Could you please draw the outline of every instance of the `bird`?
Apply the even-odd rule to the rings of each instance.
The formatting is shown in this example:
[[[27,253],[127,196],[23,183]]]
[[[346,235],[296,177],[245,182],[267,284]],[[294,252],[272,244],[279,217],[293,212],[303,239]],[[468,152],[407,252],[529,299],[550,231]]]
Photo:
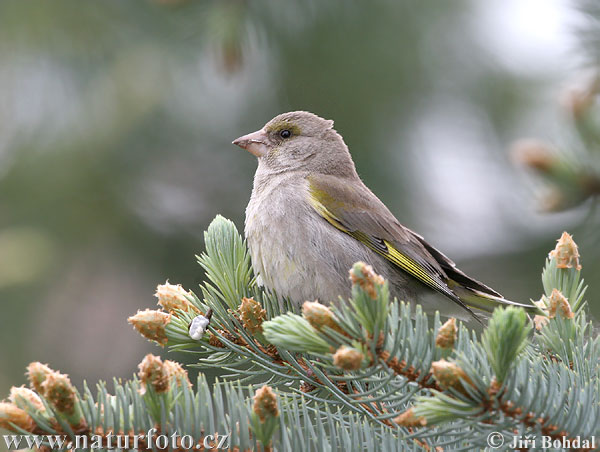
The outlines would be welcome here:
[[[531,312],[537,311],[535,306],[510,301],[488,286],[465,274],[448,257],[431,245],[420,235],[402,225],[386,206],[363,182],[359,176],[349,150],[342,137],[334,128],[334,122],[305,111],[295,111],[278,115],[266,123],[260,130],[237,138],[233,143],[254,155],[259,162],[254,176],[252,193],[246,209],[245,232],[253,270],[260,285],[297,304],[316,299],[322,303],[333,304],[352,295],[347,273],[355,262],[363,261],[388,281],[391,296],[412,304],[420,304],[426,313],[439,312],[441,316],[457,318],[468,323],[482,323],[497,306],[505,305],[520,306]]]

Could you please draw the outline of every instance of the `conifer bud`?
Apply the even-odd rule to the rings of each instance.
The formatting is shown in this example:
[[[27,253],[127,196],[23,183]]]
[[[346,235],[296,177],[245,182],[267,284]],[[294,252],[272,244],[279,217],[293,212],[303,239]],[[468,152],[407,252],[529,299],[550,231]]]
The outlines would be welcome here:
[[[191,386],[191,382],[189,380],[188,374],[186,370],[177,362],[170,360],[165,360],[164,365],[166,372],[170,379],[176,378],[177,384],[180,385],[185,382],[189,386]]]
[[[574,268],[579,271],[582,267],[579,261],[579,257],[578,247],[571,235],[564,231],[561,237],[560,237],[554,250],[549,253],[549,257],[556,259],[557,268],[563,269]]]
[[[600,77],[597,75],[581,82],[576,86],[571,87],[563,93],[560,100],[562,105],[568,112],[572,114],[575,119],[580,119],[596,102],[597,97],[600,90]]]
[[[562,106],[577,119],[583,116],[588,111],[595,101],[596,96],[588,91],[579,89],[570,89],[562,96],[561,101]]]
[[[259,303],[252,298],[243,297],[240,305],[238,309],[242,323],[245,329],[254,335],[258,333],[262,333],[262,324],[266,319],[266,312]]]
[[[466,393],[461,379],[468,384],[472,384],[472,382],[463,369],[456,364],[443,359],[432,363],[432,372],[435,379],[442,388],[447,389],[452,388],[464,394]]]
[[[171,376],[169,366],[165,366],[160,357],[150,354],[148,354],[138,366],[139,370],[138,375],[141,382],[141,395],[145,394],[150,386],[158,394],[167,392],[170,388],[170,382]]]
[[[452,349],[457,339],[457,333],[456,318],[449,318],[440,328],[436,337],[436,346],[437,346],[443,349]]]
[[[45,411],[45,407],[42,401],[39,396],[35,392],[30,389],[23,386],[19,387],[15,387],[13,386],[10,391],[9,398],[10,401],[20,408],[26,410],[30,405],[34,407],[37,411],[41,412]]]
[[[13,431],[13,427],[10,425],[11,423],[24,430],[29,432],[33,432],[36,426],[35,422],[29,414],[24,410],[12,403],[0,402],[0,428]]]
[[[548,308],[549,318],[555,318],[558,312],[564,318],[571,319],[574,317],[574,313],[572,312],[571,307],[568,301],[561,292],[557,289],[553,289],[552,293],[548,301]]]
[[[42,385],[43,395],[46,399],[59,413],[63,414],[72,426],[80,426],[84,424],[84,420],[79,405],[79,398],[76,390],[67,375],[61,373],[54,370],[52,373],[48,374]]]
[[[338,349],[333,356],[333,361],[334,365],[344,370],[349,371],[353,371],[358,369],[361,367],[364,356],[361,352],[353,348],[342,345]]]
[[[425,417],[421,416],[417,417],[414,413],[414,408],[411,407],[392,420],[400,426],[407,427],[421,427],[426,426],[427,422]]]
[[[342,333],[344,332],[339,325],[334,314],[329,307],[322,304],[317,301],[311,302],[307,301],[303,304],[302,311],[303,316],[316,330],[321,331],[324,327],[328,327]]]
[[[350,279],[353,285],[358,285],[368,294],[370,298],[375,299],[377,298],[377,292],[376,287],[384,285],[384,278],[381,276],[375,273],[372,267],[363,262],[357,262],[350,271]]]
[[[278,417],[279,413],[276,396],[271,387],[264,385],[256,391],[253,398],[254,402],[253,406],[253,410],[259,418],[261,423],[265,423],[269,419]]]
[[[548,173],[555,167],[558,162],[556,155],[551,150],[547,144],[535,139],[523,139],[516,142],[512,145],[511,154],[513,160],[517,163],[525,166],[543,173]]]
[[[77,398],[76,391],[67,375],[55,371],[49,374],[42,385],[43,393],[44,397],[60,412],[68,415],[73,414]]]
[[[211,332],[209,335],[209,344],[214,347],[225,348],[225,345],[222,343],[218,337],[218,336]]]
[[[199,314],[200,310],[189,301],[188,297],[191,297],[190,292],[186,291],[180,284],[177,285],[169,284],[168,281],[162,285],[158,285],[155,295],[158,299],[158,304],[168,312],[172,314],[179,310],[185,311],[187,312],[192,311],[195,313]]]
[[[132,324],[135,329],[143,336],[148,339],[155,342],[164,347],[168,341],[166,334],[166,327],[169,323],[172,315],[162,311],[147,309],[143,311],[138,311],[135,315],[128,318],[128,323]]]
[[[28,378],[31,388],[35,390],[38,394],[43,394],[42,385],[47,376],[54,371],[46,365],[39,362],[33,362],[28,365],[26,374]]]
[[[559,189],[555,187],[551,187],[546,190],[546,192],[541,198],[541,207],[542,211],[549,212],[556,212],[560,211],[564,209],[569,205],[569,201],[566,195]]]
[[[535,315],[533,320],[536,330],[541,331],[543,327],[547,325],[549,321],[548,317],[544,315]]]

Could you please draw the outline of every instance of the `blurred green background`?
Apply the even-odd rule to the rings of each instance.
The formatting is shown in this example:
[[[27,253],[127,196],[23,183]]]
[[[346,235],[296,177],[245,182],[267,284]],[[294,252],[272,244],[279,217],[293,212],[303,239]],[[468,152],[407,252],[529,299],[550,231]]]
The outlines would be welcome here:
[[[564,111],[557,100],[566,83],[574,79],[593,57],[576,31],[584,18],[571,2],[556,0],[461,0],[290,1],[260,0],[164,1],[1,0],[0,15],[0,395],[25,382],[25,366],[37,359],[70,375],[75,383],[130,376],[145,353],[159,351],[135,333],[125,320],[138,309],[155,306],[154,288],[168,279],[195,291],[203,276],[193,257],[203,249],[202,232],[218,212],[235,221],[241,230],[257,161],[230,143],[236,137],[259,128],[272,117],[284,111],[304,109],[332,119],[350,147],[362,178],[399,218],[445,252],[465,270],[517,301],[541,296],[540,274],[546,255],[564,229],[571,232],[580,246],[593,312],[600,315],[599,250],[598,216],[590,203],[564,213],[541,213],[533,179],[512,164],[507,150],[518,137],[536,136],[567,147],[570,139]]]

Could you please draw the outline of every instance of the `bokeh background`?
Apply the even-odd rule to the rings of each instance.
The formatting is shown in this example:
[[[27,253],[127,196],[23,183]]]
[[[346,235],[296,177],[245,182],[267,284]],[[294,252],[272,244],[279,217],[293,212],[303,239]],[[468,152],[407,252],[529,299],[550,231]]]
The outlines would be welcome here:
[[[14,385],[25,383],[24,370],[29,361],[39,360],[69,374],[75,383],[130,376],[145,353],[158,352],[127,325],[126,316],[155,305],[154,288],[166,280],[195,290],[203,275],[193,256],[203,251],[203,231],[218,212],[242,227],[256,160],[231,144],[232,139],[259,128],[272,117],[284,111],[304,109],[332,119],[350,147],[361,176],[399,218],[453,258],[464,269],[515,300],[538,299],[541,294],[540,274],[546,255],[564,229],[572,232],[580,246],[592,311],[600,315],[600,246],[599,219],[592,201],[558,213],[544,212],[536,193],[539,183],[511,161],[509,149],[516,139],[534,135],[567,150],[572,142],[568,113],[559,100],[566,87],[597,63],[597,50],[584,31],[590,22],[576,2],[564,0],[423,0],[321,1],[230,0],[164,1],[1,0],[0,9],[0,398]]]

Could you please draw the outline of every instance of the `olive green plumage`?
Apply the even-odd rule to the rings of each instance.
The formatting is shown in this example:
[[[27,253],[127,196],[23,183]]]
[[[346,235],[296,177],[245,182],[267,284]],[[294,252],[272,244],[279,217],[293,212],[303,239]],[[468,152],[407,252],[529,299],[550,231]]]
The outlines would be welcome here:
[[[292,112],[277,116],[256,132],[239,138],[233,142],[259,158],[251,199],[247,208],[245,230],[254,269],[263,285],[298,303],[319,298],[322,303],[335,302],[339,296],[349,297],[348,270],[355,261],[365,261],[389,281],[391,293],[399,299],[422,304],[426,311],[439,310],[442,315],[456,317],[466,321],[479,320],[480,314],[491,312],[496,306],[504,304],[519,305],[531,311],[537,310],[533,305],[522,305],[507,300],[490,288],[460,271],[450,259],[429,244],[420,236],[402,225],[387,208],[361,181],[343,139],[333,128],[333,123],[308,112]]]

